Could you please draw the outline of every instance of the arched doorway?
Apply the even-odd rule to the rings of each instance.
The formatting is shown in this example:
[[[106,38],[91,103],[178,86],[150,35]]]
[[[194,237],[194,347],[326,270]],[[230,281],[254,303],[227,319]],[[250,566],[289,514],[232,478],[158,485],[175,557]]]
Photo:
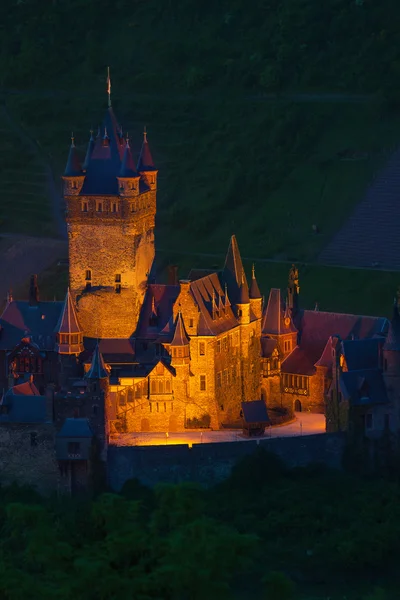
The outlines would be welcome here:
[[[302,412],[302,405],[300,400],[298,399],[295,400],[294,408],[295,412]]]
[[[150,424],[149,419],[145,418],[144,417],[141,421],[141,432],[149,432],[150,430]]]

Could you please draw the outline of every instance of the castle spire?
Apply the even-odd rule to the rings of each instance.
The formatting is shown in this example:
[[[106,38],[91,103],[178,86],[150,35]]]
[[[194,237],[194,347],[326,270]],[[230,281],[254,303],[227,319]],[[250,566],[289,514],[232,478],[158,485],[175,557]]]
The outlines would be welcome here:
[[[255,267],[253,263],[252,268],[252,279],[250,287],[249,294],[250,299],[260,299],[262,298],[256,278],[255,273]]]
[[[111,86],[110,71],[110,67],[107,67],[107,85],[108,103],[108,107],[111,107]]]
[[[122,162],[119,176],[122,177],[132,178],[133,177],[140,177],[136,171],[136,170],[130,146],[129,139],[128,135],[127,135],[125,148]]]
[[[72,131],[71,136],[71,144],[67,162],[66,167],[64,172],[64,176],[78,176],[82,174],[82,172],[75,144],[74,135]]]
[[[89,370],[86,374],[86,379],[104,379],[108,378],[108,371],[106,367],[101,353],[99,348],[99,344],[97,343],[92,357],[92,361]]]
[[[146,127],[144,127],[143,136],[143,141],[142,146],[139,157],[137,167],[138,172],[155,171],[155,167],[154,162],[150,150],[147,138],[147,132]]]
[[[95,142],[93,135],[93,131],[91,128],[90,133],[90,137],[85,158],[82,168],[82,169],[85,173],[87,169],[91,158],[92,153],[94,148]]]
[[[175,330],[173,339],[171,343],[171,347],[184,346],[189,345],[190,341],[185,328],[181,311],[179,308],[175,324]]]
[[[240,304],[248,304],[249,302],[249,293],[247,284],[245,280],[244,272],[243,271],[242,277],[242,281],[239,292],[239,298],[237,303]]]

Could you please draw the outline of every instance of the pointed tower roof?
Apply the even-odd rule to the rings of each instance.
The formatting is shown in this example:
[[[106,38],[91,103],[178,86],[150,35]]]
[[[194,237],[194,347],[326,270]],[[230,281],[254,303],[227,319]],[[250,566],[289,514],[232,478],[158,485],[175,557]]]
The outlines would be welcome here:
[[[86,378],[91,379],[101,379],[108,378],[108,372],[105,365],[102,355],[99,348],[99,344],[97,343],[92,357],[92,361],[91,366],[89,370],[86,374]]]
[[[88,167],[94,147],[95,143],[95,140],[93,134],[93,130],[91,130],[90,133],[90,137],[84,162],[82,168],[83,171],[86,171]]]
[[[258,285],[255,275],[255,268],[253,263],[252,270],[252,279],[250,287],[249,294],[250,299],[262,299],[262,298]]]
[[[389,328],[388,334],[386,338],[384,346],[384,350],[393,351],[400,351],[400,317],[398,305],[396,298],[393,307],[393,313]]]
[[[182,315],[180,309],[176,319],[175,326],[175,330],[173,339],[170,346],[184,346],[188,345],[190,341],[185,329]]]
[[[297,330],[293,323],[293,321],[289,310],[287,310],[282,299],[281,290],[272,288],[270,292],[267,307],[264,313],[262,328],[262,333],[264,334],[279,335],[289,333],[297,332]]]
[[[68,158],[65,170],[64,172],[64,176],[77,176],[82,175],[82,171],[79,159],[75,145],[73,132],[71,138],[71,144]]]
[[[137,172],[151,171],[156,170],[152,156],[150,150],[147,138],[146,127],[144,130],[142,147],[140,153],[137,166]]]
[[[241,289],[243,281],[248,294],[248,286],[238,245],[235,235],[232,235],[230,241],[223,270],[223,279],[227,284],[231,301],[235,304],[238,302],[241,294]]]
[[[129,178],[137,177],[139,176],[136,170],[135,164],[133,159],[131,150],[129,142],[129,137],[126,138],[126,144],[119,176]]]
[[[238,304],[245,304],[249,303],[249,293],[247,284],[245,282],[244,277],[243,275],[243,279],[239,292]]]
[[[79,324],[78,319],[72,298],[68,287],[64,303],[64,305],[60,315],[60,317],[55,330],[56,333],[61,333],[68,334],[81,333],[82,329]]]

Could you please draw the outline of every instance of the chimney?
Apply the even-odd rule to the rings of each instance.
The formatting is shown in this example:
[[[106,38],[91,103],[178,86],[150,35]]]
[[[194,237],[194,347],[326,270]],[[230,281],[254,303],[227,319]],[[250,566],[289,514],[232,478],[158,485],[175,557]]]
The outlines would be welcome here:
[[[169,265],[168,268],[168,285],[177,285],[178,283],[178,266],[176,265]]]
[[[29,305],[32,306],[38,306],[39,298],[39,292],[37,282],[37,275],[35,274],[33,275],[32,275],[30,280],[29,295]]]

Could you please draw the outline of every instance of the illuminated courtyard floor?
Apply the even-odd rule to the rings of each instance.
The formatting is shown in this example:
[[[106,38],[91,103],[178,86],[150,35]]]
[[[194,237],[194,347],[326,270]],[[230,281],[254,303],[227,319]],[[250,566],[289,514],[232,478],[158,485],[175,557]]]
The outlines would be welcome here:
[[[205,430],[201,431],[197,430],[193,430],[180,433],[148,433],[142,432],[114,435],[110,440],[112,444],[120,446],[131,446],[188,444],[190,447],[194,444],[243,441],[253,440],[258,438],[249,438],[243,435],[241,430],[229,430],[215,431]],[[266,429],[265,437],[270,438],[289,437],[325,433],[325,416],[321,414],[300,413],[296,413],[295,420],[286,425],[274,427]]]

